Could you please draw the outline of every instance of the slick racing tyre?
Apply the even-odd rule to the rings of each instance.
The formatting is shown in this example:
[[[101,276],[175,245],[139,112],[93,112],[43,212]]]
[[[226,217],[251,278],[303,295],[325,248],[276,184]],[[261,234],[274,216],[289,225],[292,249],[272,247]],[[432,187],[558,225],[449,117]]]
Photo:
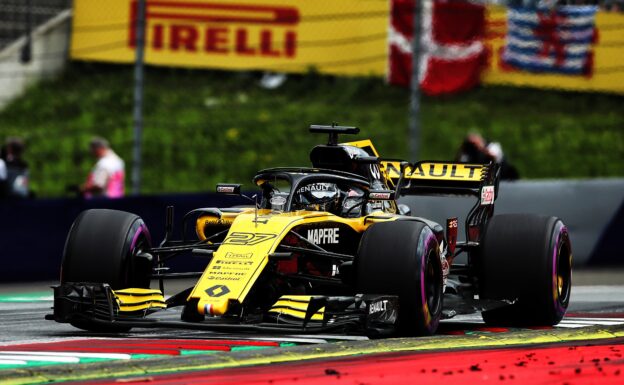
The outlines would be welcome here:
[[[67,238],[64,251],[61,273],[61,283],[72,282],[107,283],[114,290],[128,288],[149,288],[152,265],[150,260],[138,256],[141,252],[148,251],[151,247],[150,235],[146,226],[141,218],[133,214],[121,211],[102,209],[93,209],[82,212],[73,223]],[[75,327],[93,331],[118,331],[129,330],[129,328],[123,328],[97,325],[86,321],[72,322]]]
[[[526,214],[507,214],[493,217],[487,226],[477,262],[480,270],[479,285],[480,298],[515,301],[512,305],[497,308],[481,313],[486,324],[505,326],[540,326],[555,325],[561,321],[569,304],[571,285],[572,251],[567,228],[558,218]]]
[[[434,334],[438,326],[442,309],[443,285],[441,264],[437,239],[431,229],[421,221],[394,221],[374,224],[363,234],[359,247],[358,255],[355,261],[357,293],[399,295],[399,309],[398,330],[400,334],[418,336]]]

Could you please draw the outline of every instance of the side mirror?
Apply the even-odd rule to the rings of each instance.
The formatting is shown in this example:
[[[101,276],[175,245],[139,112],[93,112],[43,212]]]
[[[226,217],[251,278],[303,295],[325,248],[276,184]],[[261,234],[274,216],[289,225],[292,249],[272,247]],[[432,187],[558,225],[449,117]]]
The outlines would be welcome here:
[[[216,188],[216,192],[219,194],[234,195],[241,195],[241,184],[225,184],[219,183]]]
[[[408,205],[404,204],[398,204],[398,209],[400,214],[403,215],[407,216],[411,216],[411,209]]]
[[[251,198],[241,193],[241,184],[230,184],[218,183],[216,189],[216,193],[224,195],[233,195],[238,196],[247,200],[253,203],[256,208],[258,208],[257,195],[253,195]]]

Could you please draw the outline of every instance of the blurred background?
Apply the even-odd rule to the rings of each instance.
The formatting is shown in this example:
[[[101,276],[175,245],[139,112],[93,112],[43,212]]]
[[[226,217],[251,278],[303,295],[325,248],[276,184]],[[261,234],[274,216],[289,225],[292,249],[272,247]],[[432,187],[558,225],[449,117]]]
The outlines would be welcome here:
[[[224,204],[211,195],[217,182],[249,183],[256,170],[276,166],[309,166],[309,149],[321,139],[307,134],[307,125],[337,123],[361,127],[360,138],[371,138],[384,158],[450,160],[482,155],[512,167],[502,211],[536,211],[565,218],[582,241],[580,263],[622,264],[622,256],[614,237],[621,230],[624,196],[624,4],[623,0],[579,1],[322,0],[243,0],[239,1],[165,0],[2,0],[0,7],[0,141],[5,172],[0,171],[3,192],[0,204],[0,258],[19,267],[4,269],[0,280],[24,276],[55,277],[65,235],[78,212],[87,207],[114,207],[136,212],[156,222],[154,233],[159,234],[166,204],[174,203],[183,209]],[[110,200],[87,187],[101,157],[94,153],[93,138],[98,137],[125,162],[125,198]]]

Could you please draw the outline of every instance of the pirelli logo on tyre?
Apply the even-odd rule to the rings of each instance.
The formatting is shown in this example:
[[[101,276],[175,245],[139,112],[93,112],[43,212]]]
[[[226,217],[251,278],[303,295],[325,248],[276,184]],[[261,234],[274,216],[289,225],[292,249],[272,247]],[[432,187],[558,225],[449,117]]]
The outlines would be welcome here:
[[[234,1],[209,2],[187,1],[183,2],[169,1],[147,1],[145,7],[146,47],[154,50],[209,55],[222,55],[293,58],[297,52],[297,33],[296,28],[300,20],[299,10],[293,6],[273,5],[252,5]],[[130,8],[128,46],[134,50],[136,38],[137,0],[129,2]]]

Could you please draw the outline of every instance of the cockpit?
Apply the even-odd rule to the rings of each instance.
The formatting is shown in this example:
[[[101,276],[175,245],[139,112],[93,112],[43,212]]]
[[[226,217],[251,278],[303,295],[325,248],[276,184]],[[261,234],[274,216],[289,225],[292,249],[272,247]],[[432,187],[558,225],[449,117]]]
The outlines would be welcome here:
[[[262,200],[260,204],[261,208],[281,212],[302,210],[328,212],[343,217],[357,217],[371,211],[382,209],[378,202],[367,202],[366,193],[369,189],[369,182],[353,174],[337,172],[333,170],[305,169],[288,170],[283,169],[262,170],[253,180],[262,190]]]

